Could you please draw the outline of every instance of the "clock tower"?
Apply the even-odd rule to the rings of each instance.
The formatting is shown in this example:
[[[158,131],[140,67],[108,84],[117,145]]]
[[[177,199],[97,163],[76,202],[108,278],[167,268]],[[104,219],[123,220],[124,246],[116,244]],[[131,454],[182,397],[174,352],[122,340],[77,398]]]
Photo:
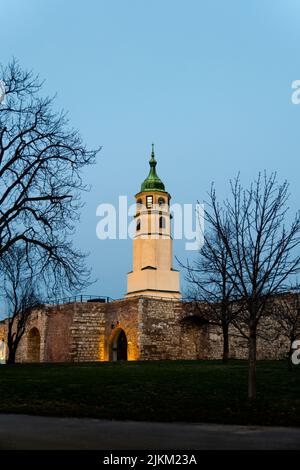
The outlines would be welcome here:
[[[173,242],[171,234],[170,194],[165,190],[165,186],[156,173],[156,161],[154,151],[154,146],[152,143],[152,148],[151,157],[149,162],[150,166],[149,174],[142,184],[140,192],[136,193],[135,233],[133,244],[133,271],[128,273],[127,284],[127,292],[126,297],[130,297],[138,295],[173,298],[181,298],[179,272],[173,269]]]

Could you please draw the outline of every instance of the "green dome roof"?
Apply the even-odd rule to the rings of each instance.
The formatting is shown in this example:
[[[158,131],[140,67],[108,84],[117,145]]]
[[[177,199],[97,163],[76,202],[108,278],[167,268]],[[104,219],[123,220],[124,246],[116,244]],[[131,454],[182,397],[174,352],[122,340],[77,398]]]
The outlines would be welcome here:
[[[144,181],[141,186],[141,190],[142,192],[147,191],[165,191],[165,187],[163,183],[156,173],[156,168],[157,162],[155,158],[154,149],[154,144],[152,144],[152,148],[151,157],[149,162],[150,166],[150,171],[148,176]]]

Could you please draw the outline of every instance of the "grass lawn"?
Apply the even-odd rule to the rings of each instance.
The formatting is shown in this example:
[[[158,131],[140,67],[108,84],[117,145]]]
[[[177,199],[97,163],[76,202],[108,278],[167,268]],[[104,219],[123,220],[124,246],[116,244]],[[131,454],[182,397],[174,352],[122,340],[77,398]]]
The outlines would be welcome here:
[[[300,426],[300,365],[289,372],[286,362],[264,361],[258,363],[258,397],[256,403],[251,405],[247,401],[246,395],[247,385],[247,364],[243,361],[232,361],[226,367],[219,361],[160,361],[152,362],[97,363],[77,364],[35,364],[8,366],[0,366],[0,413],[16,413],[61,416],[88,417],[123,420],[170,421],[201,422],[243,424],[286,425]]]

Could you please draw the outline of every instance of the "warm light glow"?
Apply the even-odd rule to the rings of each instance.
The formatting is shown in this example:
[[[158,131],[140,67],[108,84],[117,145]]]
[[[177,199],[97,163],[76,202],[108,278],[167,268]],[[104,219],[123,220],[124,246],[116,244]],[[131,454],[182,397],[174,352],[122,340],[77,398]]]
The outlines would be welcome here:
[[[127,361],[137,361],[139,358],[139,351],[138,346],[130,333],[129,334],[129,338],[131,335],[131,339],[128,339],[128,331],[126,335],[126,331],[118,321],[117,323],[117,327],[114,327],[112,332],[107,342],[104,335],[100,335],[99,354],[99,362],[113,361],[117,361],[117,344],[116,340],[121,329],[125,332],[127,340]]]

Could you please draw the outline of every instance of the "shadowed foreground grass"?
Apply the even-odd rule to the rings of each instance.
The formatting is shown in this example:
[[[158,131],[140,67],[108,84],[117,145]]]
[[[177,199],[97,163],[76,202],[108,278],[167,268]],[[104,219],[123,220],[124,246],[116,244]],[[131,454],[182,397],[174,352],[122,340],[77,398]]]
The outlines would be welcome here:
[[[152,362],[97,363],[77,364],[41,364],[6,366],[0,366],[0,412],[61,416],[88,417],[123,420],[170,421],[203,422],[239,424],[251,424],[300,426],[300,365],[289,372],[286,362],[264,361],[258,363],[258,397],[255,404],[249,404],[246,397],[247,383],[247,364],[243,361],[232,361],[226,367],[220,361],[159,361]]]

